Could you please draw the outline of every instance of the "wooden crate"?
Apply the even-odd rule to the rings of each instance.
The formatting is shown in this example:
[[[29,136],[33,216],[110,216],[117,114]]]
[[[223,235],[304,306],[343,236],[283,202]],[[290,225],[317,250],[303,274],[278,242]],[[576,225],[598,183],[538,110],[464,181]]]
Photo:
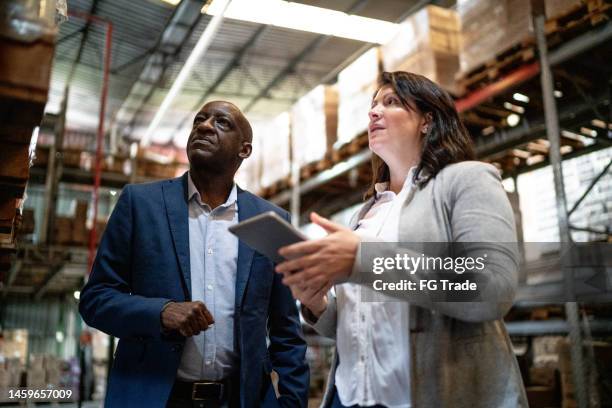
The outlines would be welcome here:
[[[4,98],[38,103],[37,107],[43,109],[47,99],[55,46],[53,35],[46,35],[33,42],[27,43],[0,36],[0,52],[3,62],[0,66],[0,97]]]
[[[3,163],[0,167],[0,181],[13,182],[18,184],[25,183],[29,176],[29,145],[25,144],[9,143],[0,143],[0,163]]]

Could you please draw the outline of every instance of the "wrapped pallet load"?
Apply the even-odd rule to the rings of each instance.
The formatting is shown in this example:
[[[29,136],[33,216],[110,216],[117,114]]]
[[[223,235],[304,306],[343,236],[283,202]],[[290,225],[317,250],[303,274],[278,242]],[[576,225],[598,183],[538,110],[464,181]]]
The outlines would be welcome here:
[[[423,75],[435,82],[448,91],[456,95],[461,93],[456,84],[455,77],[459,69],[460,22],[456,11],[435,6],[427,6],[409,17],[401,23],[398,33],[391,41],[381,47],[383,66],[386,71],[408,71]]]
[[[280,180],[286,178],[290,175],[290,140],[289,136],[290,126],[290,118],[289,113],[285,112],[271,119],[256,121],[252,123],[253,127],[254,138],[260,138],[261,143],[262,159],[261,187],[268,187]]]
[[[492,60],[497,56],[526,41],[535,41],[532,20],[532,9],[530,0],[458,0],[456,9],[461,23],[460,69],[462,74],[466,74],[483,64]],[[556,18],[580,7],[585,2],[578,0],[544,0],[546,19]]]
[[[338,109],[338,92],[335,86],[319,85],[300,99],[293,107],[291,113],[291,126],[292,156],[294,161],[300,166],[323,159],[331,150],[336,140]]]
[[[250,157],[243,161],[235,176],[236,183],[242,188],[252,192],[258,194],[261,188],[262,158],[263,156],[261,134],[255,126],[255,124],[253,124],[252,152]]]
[[[338,80],[338,128],[337,141],[334,146],[337,148],[349,142],[357,136],[365,132],[369,121],[368,114],[372,98],[377,86],[377,82],[380,71],[380,53],[379,48],[372,48],[339,73]]]

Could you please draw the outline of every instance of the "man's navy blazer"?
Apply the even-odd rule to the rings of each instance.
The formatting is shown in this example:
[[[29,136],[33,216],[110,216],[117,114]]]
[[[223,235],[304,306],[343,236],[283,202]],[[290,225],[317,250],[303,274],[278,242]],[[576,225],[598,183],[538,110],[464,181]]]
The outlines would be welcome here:
[[[87,324],[120,339],[111,371],[106,398],[106,406],[147,407],[165,407],[179,367],[185,339],[177,334],[170,336],[162,333],[160,314],[163,305],[170,300],[191,301],[187,183],[187,172],[182,177],[152,183],[129,185],[124,188],[111,216],[100,244],[89,280],[81,292],[79,311]],[[273,261],[240,242],[237,261],[235,312],[235,346],[240,358],[239,378],[241,407],[277,406],[269,379],[272,368],[279,374],[279,404],[283,407],[306,407],[310,372],[305,360],[306,347],[295,302],[288,288],[282,284],[280,275],[275,273]],[[287,212],[244,190],[238,189],[237,199],[239,220],[244,220],[263,212],[272,210],[288,220]],[[266,340],[268,334],[270,342],[268,347]]]

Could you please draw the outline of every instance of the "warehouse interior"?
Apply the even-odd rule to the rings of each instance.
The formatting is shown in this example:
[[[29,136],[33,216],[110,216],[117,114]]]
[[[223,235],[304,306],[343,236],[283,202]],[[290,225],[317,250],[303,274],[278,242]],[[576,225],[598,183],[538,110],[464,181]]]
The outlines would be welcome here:
[[[0,4],[0,146],[0,389],[53,387],[75,390],[64,403],[102,406],[116,339],[86,325],[78,313],[80,289],[86,281],[108,218],[124,185],[178,177],[189,169],[185,148],[195,114],[207,100],[233,101],[245,114],[253,126],[253,154],[238,171],[236,184],[290,211],[294,225],[313,238],[323,233],[308,221],[312,210],[345,225],[359,207],[372,175],[367,129],[370,103],[380,72],[402,70],[423,74],[450,93],[474,143],[477,158],[498,168],[515,215],[519,241],[524,247],[517,298],[505,319],[531,407],[612,407],[612,220],[612,1],[606,0],[300,0],[293,2],[277,0],[7,0]],[[319,335],[304,323],[311,374],[309,405],[319,406],[330,367],[334,341]],[[561,243],[597,243],[608,256],[600,271],[579,283],[562,259]],[[558,301],[569,292],[574,301]],[[0,397],[0,406],[15,403]]]

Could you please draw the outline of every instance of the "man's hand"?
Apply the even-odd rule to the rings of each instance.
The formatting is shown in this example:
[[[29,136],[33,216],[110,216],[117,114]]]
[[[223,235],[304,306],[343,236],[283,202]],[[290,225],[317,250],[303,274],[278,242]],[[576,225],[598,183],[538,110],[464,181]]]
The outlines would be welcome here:
[[[171,302],[164,308],[161,314],[162,327],[167,330],[174,330],[179,331],[182,336],[189,337],[196,335],[203,331],[207,330],[210,325],[214,324],[214,320],[211,314],[206,307],[204,303],[198,301],[194,302]]]

